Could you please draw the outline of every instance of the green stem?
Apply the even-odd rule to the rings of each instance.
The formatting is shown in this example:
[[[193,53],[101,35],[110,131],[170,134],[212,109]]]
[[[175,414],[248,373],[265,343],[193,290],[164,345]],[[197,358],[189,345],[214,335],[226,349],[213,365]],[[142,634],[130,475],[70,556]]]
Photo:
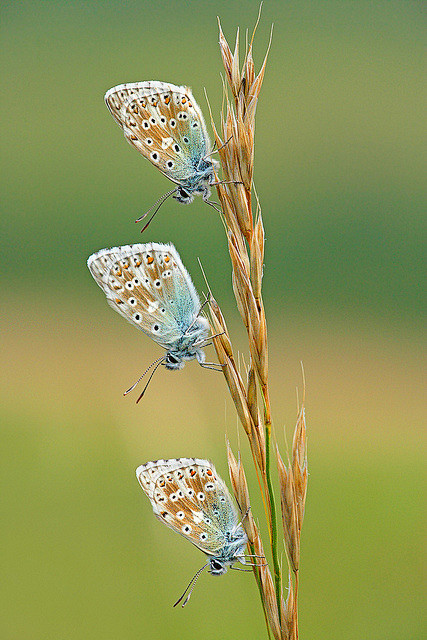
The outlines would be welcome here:
[[[274,494],[271,478],[270,459],[271,427],[271,423],[266,422],[265,426],[266,430],[266,474],[267,488],[270,505],[270,523],[271,545],[274,573],[275,588],[279,619],[281,623],[281,573],[278,559],[277,538],[277,529],[276,510]]]
[[[298,598],[299,576],[299,571],[297,570],[293,572],[295,576],[294,599],[294,612],[295,632],[295,636],[296,640],[298,640],[299,635],[298,634]]]
[[[266,611],[263,595],[262,587],[258,568],[254,567],[254,573],[256,581],[260,595],[264,616],[268,635],[268,639],[271,640],[270,627]],[[249,547],[252,555],[255,555],[255,549],[253,544],[249,543]]]

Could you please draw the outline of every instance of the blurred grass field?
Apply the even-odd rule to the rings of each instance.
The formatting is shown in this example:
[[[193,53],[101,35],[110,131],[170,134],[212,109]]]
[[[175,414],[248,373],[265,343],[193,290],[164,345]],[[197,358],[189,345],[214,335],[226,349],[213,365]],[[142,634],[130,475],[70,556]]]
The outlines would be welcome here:
[[[101,247],[141,240],[134,222],[169,186],[126,142],[102,102],[103,92],[118,82],[153,79],[190,84],[206,115],[205,86],[215,114],[222,103],[216,15],[220,15],[226,35],[231,38],[237,25],[251,28],[257,13],[256,2],[70,3],[56,1],[5,3],[2,10],[3,116],[1,165],[4,196],[0,227],[6,295],[1,330],[1,468],[3,491],[1,565],[3,570],[0,633],[6,640],[87,640],[127,638],[264,638],[265,632],[253,577],[231,572],[217,580],[203,575],[188,607],[181,612],[171,607],[203,560],[202,554],[157,522],[133,475],[135,467],[152,458],[194,455],[211,458],[227,478],[224,436],[242,450],[254,496],[257,490],[246,447],[221,376],[190,363],[180,374],[158,372],[142,405],[121,394],[158,354],[158,349],[110,309],[86,269],[86,256]],[[270,21],[276,23],[273,44],[259,109],[256,151],[256,185],[263,207],[267,243],[265,291],[270,333],[270,362],[275,434],[284,451],[284,426],[290,439],[296,415],[296,386],[301,391],[301,360],[307,380],[307,412],[310,480],[303,535],[300,618],[300,638],[333,639],[414,640],[425,636],[427,625],[422,613],[425,459],[423,242],[425,201],[421,77],[424,28],[421,2],[276,2],[266,2],[255,51],[259,63],[267,44]],[[239,347],[247,353],[232,301],[229,264],[220,220],[198,201],[187,208],[167,202],[143,240],[174,241],[199,290],[206,289],[196,261],[199,255]],[[261,514],[261,505],[254,498],[253,512]]]

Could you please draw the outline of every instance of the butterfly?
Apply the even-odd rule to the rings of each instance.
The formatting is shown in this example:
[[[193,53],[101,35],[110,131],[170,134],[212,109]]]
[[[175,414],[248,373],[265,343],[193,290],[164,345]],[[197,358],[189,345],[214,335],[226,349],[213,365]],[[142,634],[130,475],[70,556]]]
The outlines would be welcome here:
[[[203,570],[208,566],[210,574],[217,576],[224,574],[236,561],[245,564],[244,551],[248,540],[226,485],[217,473],[211,461],[195,458],[181,458],[176,459],[151,461],[138,467],[136,471],[137,479],[152,505],[154,513],[159,520],[175,531],[181,534],[207,555],[208,561],[195,575],[181,597],[174,606],[182,600],[190,587],[190,591],[182,606],[188,602],[197,579]]]
[[[130,392],[155,363],[149,382],[160,363],[170,370],[179,370],[184,367],[185,361],[196,359],[202,367],[215,368],[215,363],[205,363],[205,354],[202,348],[207,342],[210,332],[209,320],[200,315],[202,308],[196,289],[175,248],[172,244],[147,243],[130,245],[101,250],[90,256],[87,262],[90,272],[107,297],[107,302],[120,314],[166,350],[166,354],[151,364],[141,377],[126,393]],[[141,399],[148,384],[137,401]]]
[[[177,186],[162,197],[158,207],[142,231],[146,228],[163,202],[171,195],[182,204],[190,204],[196,194],[201,196],[206,203],[215,206],[209,200],[210,188],[215,178],[214,171],[219,162],[210,158],[211,153],[211,145],[202,113],[193,96],[190,88],[157,81],[145,81],[117,85],[105,93],[105,101],[110,112],[123,130],[126,140]],[[135,222],[143,219],[158,202]]]

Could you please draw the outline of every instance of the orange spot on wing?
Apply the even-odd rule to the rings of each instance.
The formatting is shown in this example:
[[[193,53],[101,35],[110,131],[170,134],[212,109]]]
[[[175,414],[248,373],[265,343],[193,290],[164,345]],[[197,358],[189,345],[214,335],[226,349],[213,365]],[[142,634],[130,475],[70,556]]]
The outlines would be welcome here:
[[[170,97],[168,95],[164,100],[165,104],[168,105],[170,101]]]
[[[212,476],[213,474],[211,470],[209,468],[206,472],[207,475]]]
[[[165,256],[164,260],[167,264],[170,260],[169,256]]]
[[[150,255],[147,259],[147,263],[150,264],[154,261],[154,258],[151,256]]]

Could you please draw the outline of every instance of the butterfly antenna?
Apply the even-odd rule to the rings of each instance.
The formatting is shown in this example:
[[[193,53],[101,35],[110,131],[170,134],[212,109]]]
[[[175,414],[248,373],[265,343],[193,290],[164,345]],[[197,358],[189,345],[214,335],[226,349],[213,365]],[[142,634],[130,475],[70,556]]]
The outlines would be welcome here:
[[[125,391],[123,395],[125,396],[131,392],[138,384],[150,369],[151,367],[157,363],[161,364],[160,363],[159,361],[165,360],[165,356],[162,356],[162,357],[156,360],[150,364],[144,372],[138,379],[129,389]]]
[[[177,188],[176,188],[172,190],[163,195],[155,201],[151,207],[140,217],[135,221],[136,223],[142,221],[158,203],[162,201],[162,202],[173,193],[177,191]]]
[[[167,198],[169,198],[172,194],[176,193],[178,189],[176,188],[161,196],[141,217],[134,221],[136,223],[141,222],[151,211],[154,207],[158,206],[157,207],[147,223],[141,231],[141,233],[147,228],[151,221]]]
[[[136,404],[138,404],[140,400],[141,400],[145,393],[153,376],[158,368],[166,358],[167,357],[163,357],[159,360],[161,361],[156,361],[157,363],[152,372],[143,390],[140,395],[136,401]]]
[[[181,596],[175,603],[172,607],[175,607],[183,600],[188,590],[189,592],[182,605],[180,606],[184,607],[189,600],[193,591],[198,578],[203,571],[209,564],[208,561],[202,568],[198,570],[189,583],[185,590]]]

